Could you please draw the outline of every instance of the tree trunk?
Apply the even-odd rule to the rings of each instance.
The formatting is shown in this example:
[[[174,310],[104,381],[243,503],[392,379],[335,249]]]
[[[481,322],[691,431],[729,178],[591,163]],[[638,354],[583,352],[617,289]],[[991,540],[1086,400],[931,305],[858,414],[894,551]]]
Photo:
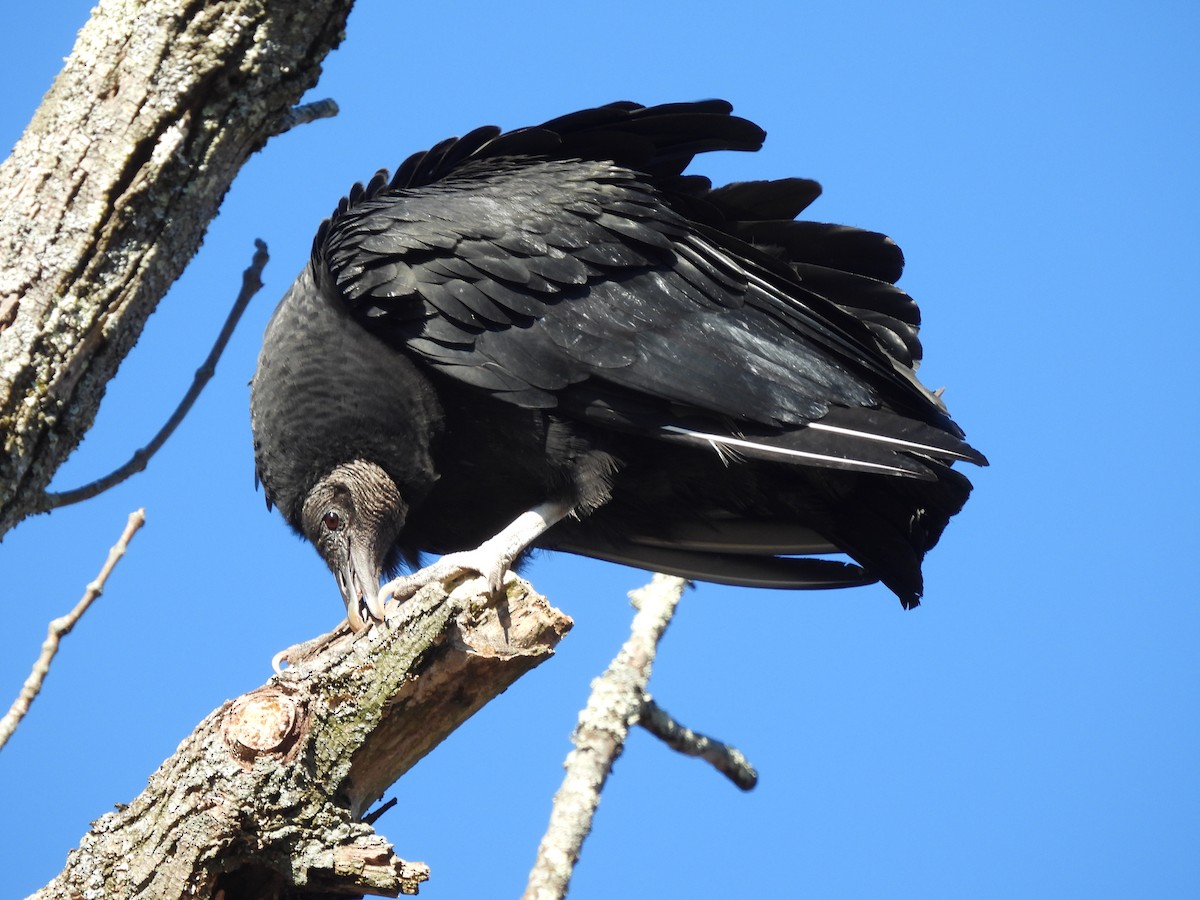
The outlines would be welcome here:
[[[9,159],[0,166],[0,468],[0,536],[40,506],[45,486],[91,425],[108,382],[137,339],[148,316],[196,252],[207,227],[240,167],[280,126],[305,91],[316,83],[322,59],[340,40],[352,0],[317,0],[299,5],[254,0],[100,0],[66,64]]]

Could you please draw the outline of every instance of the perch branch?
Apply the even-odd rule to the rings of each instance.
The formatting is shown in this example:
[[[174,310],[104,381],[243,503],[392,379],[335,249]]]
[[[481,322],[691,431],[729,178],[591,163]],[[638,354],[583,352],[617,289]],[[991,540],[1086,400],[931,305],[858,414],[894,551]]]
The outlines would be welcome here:
[[[742,753],[735,748],[687,728],[676,721],[647,695],[642,711],[637,723],[677,752],[702,759],[710,764],[742,790],[747,792],[757,784],[757,772]]]
[[[249,267],[244,270],[242,288],[209,354],[195,374],[192,384],[172,415],[148,444],[137,451],[123,466],[101,478],[75,489],[61,492],[46,492],[40,511],[47,511],[92,498],[144,470],[152,456],[162,447],[185,417],[214,373],[216,365],[249,302],[262,287],[262,273],[269,259],[267,245],[261,239],[255,239],[256,250]]]
[[[574,747],[563,764],[567,772],[554,798],[549,825],[542,840],[523,896],[524,900],[547,900],[564,897],[584,840],[588,835],[603,786],[624,745],[630,724],[639,718],[658,643],[670,621],[687,582],[677,577],[656,574],[649,584],[629,594],[638,610],[631,627],[631,634],[605,672],[593,682],[591,695],[572,736]]]
[[[405,862],[363,816],[390,785],[476,711],[549,656],[572,622],[511,573],[502,594],[489,598],[482,578],[464,582],[450,591],[435,583],[404,603],[387,623],[355,635],[342,623],[314,656],[290,656],[291,665],[259,688],[223,705],[207,717],[150,779],[147,789],[127,806],[102,816],[68,857],[66,869],[34,897],[44,900],[85,896],[278,900],[283,897],[360,894],[411,895],[430,874],[424,864]]]
[[[88,584],[82,597],[70,612],[50,622],[47,637],[42,646],[42,650],[20,692],[10,709],[0,721],[0,748],[4,747],[16,729],[40,691],[63,637],[68,634],[94,601],[101,595],[110,574],[127,549],[129,541],[145,521],[144,510],[140,509],[130,514],[124,530],[116,544],[110,549],[107,559],[96,578]]]

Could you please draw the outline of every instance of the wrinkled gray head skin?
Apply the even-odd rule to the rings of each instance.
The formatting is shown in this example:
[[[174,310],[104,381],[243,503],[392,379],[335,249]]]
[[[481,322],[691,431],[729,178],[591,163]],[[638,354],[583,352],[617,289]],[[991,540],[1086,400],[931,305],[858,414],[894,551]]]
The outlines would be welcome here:
[[[301,529],[334,574],[347,609],[348,621],[356,632],[366,627],[363,608],[376,618],[381,618],[381,611],[375,608],[382,573],[405,519],[406,507],[394,482],[377,464],[356,460],[339,466],[317,482],[304,501],[301,517]]]

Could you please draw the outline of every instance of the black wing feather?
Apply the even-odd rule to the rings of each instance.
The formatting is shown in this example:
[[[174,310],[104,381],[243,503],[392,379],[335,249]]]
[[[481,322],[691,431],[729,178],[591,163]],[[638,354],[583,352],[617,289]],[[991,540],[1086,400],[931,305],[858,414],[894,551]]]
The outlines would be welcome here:
[[[484,128],[409,158],[390,182],[380,177],[355,190],[317,237],[316,262],[328,266],[347,304],[378,334],[442,372],[511,403],[624,424],[630,430],[679,441],[682,432],[753,436],[767,456],[781,449],[810,454],[809,465],[871,469],[883,465],[922,480],[933,476],[924,459],[983,459],[966,445],[937,398],[918,384],[911,369],[920,358],[917,305],[893,284],[904,265],[899,249],[882,234],[791,219],[819,195],[819,185],[806,179],[742,182],[712,190],[707,179],[679,175],[696,153],[719,149],[756,149],[764,133],[721,101],[644,108],[627,102],[574,113],[516,133]],[[817,432],[805,425],[847,416],[854,424]],[[597,391],[606,395],[603,411],[592,403]]]

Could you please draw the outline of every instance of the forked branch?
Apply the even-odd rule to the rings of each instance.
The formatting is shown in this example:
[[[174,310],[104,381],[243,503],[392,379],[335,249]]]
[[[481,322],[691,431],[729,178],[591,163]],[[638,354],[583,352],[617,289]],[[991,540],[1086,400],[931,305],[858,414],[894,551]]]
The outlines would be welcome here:
[[[605,782],[622,750],[631,724],[653,720],[647,728],[677,750],[707,759],[745,790],[754,785],[755,773],[739,752],[681,727],[655,706],[646,689],[659,642],[688,583],[679,577],[656,574],[649,584],[629,594],[637,609],[629,637],[605,672],[593,682],[591,695],[572,736],[574,747],[563,764],[567,772],[554,799],[551,815],[523,896],[524,900],[555,900],[565,897],[570,879],[593,820]]]

